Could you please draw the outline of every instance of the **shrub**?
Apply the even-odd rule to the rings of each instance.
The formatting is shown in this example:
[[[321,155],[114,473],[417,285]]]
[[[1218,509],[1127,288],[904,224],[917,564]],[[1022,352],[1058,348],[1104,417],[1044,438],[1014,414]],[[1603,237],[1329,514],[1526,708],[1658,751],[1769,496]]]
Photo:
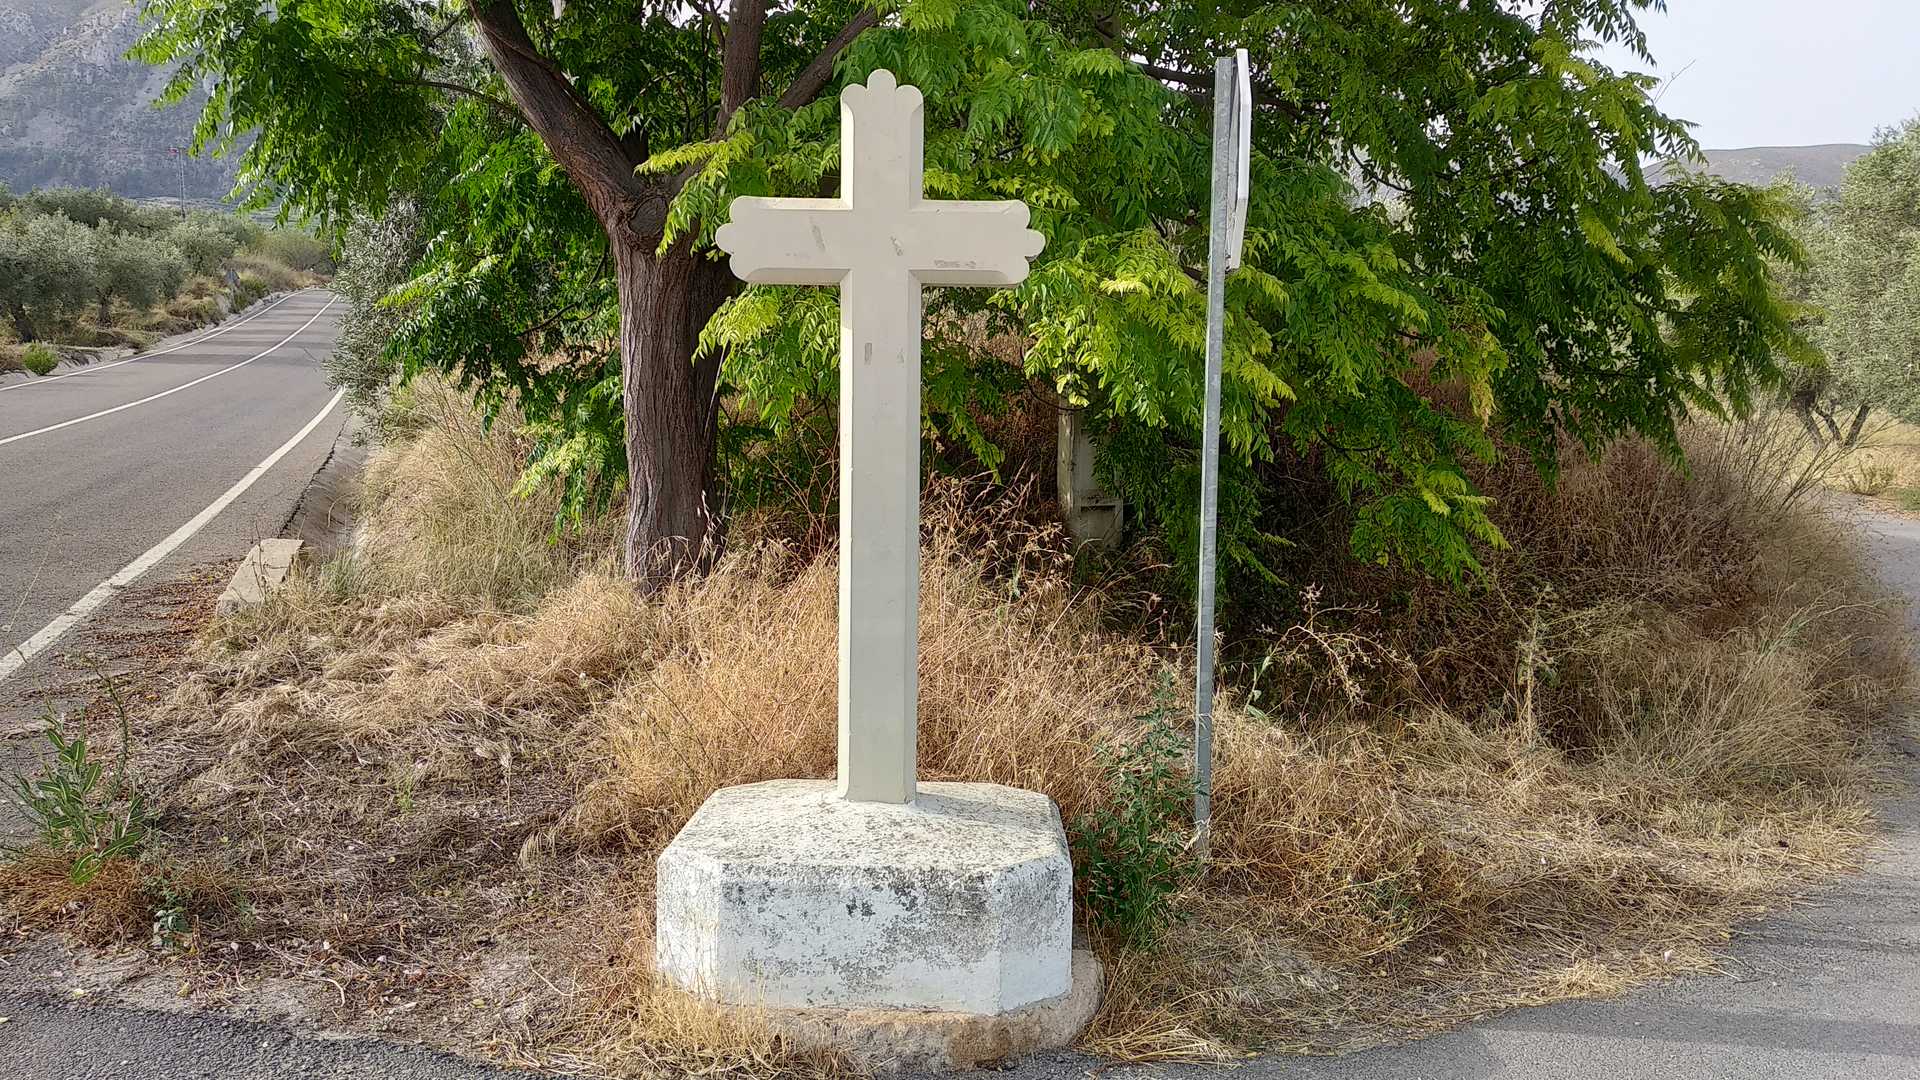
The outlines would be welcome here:
[[[219,274],[225,261],[235,253],[239,246],[239,241],[223,224],[220,216],[199,214],[180,222],[171,229],[166,238],[182,253],[192,273],[214,276]]]
[[[1195,790],[1191,774],[1191,742],[1175,728],[1171,677],[1164,678],[1152,712],[1140,718],[1141,730],[1136,741],[1108,741],[1098,748],[1098,766],[1105,773],[1108,800],[1074,821],[1074,854],[1079,865],[1076,878],[1090,923],[1113,934],[1120,945],[1136,948],[1150,947],[1171,915],[1173,899],[1194,867],[1186,852]]]
[[[268,294],[270,290],[266,281],[257,274],[250,272],[239,273],[230,303],[234,310],[244,309]]]
[[[20,357],[20,364],[28,371],[37,376],[47,376],[56,368],[60,361],[60,355],[54,348],[42,342],[34,342],[26,345]]]
[[[331,268],[331,245],[319,238],[300,230],[288,228],[275,228],[264,232],[245,246],[245,251],[279,263],[295,271],[309,272]]]
[[[1856,495],[1875,496],[1882,495],[1892,488],[1898,479],[1898,470],[1891,465],[1881,462],[1869,460],[1861,462],[1844,475],[1843,482],[1848,491]]]
[[[350,408],[377,431],[383,426],[388,396],[401,375],[401,366],[388,347],[406,319],[407,311],[383,302],[389,293],[412,277],[411,268],[423,249],[419,212],[410,202],[396,201],[381,217],[357,216],[343,234],[340,265],[331,288],[342,298],[344,308],[340,332],[333,351],[325,362],[330,384],[345,390]]]
[[[0,311],[9,316],[21,341],[32,341],[41,337],[39,324],[72,311],[93,299],[91,287],[94,275],[94,230],[59,215],[27,214],[0,221]]]
[[[96,231],[93,244],[94,271],[91,284],[98,307],[98,323],[105,328],[111,321],[111,304],[117,298],[141,310],[176,295],[186,276],[187,266],[181,251],[170,243],[102,226]]]
[[[229,259],[229,264],[242,278],[251,277],[258,283],[262,294],[288,291],[304,286],[310,279],[305,275],[270,257],[244,253]]]

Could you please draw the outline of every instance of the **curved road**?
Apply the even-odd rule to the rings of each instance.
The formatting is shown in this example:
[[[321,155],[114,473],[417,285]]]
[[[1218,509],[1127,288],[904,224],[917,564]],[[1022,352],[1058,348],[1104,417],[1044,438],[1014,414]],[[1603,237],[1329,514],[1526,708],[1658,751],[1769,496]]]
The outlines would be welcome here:
[[[272,299],[215,328],[171,339],[129,361],[60,370],[54,377],[0,376],[0,692],[39,673],[71,629],[128,583],[203,562],[239,558],[255,540],[280,534],[308,481],[329,455],[346,417],[325,380],[320,361],[331,349],[342,307],[329,292],[309,289]]]

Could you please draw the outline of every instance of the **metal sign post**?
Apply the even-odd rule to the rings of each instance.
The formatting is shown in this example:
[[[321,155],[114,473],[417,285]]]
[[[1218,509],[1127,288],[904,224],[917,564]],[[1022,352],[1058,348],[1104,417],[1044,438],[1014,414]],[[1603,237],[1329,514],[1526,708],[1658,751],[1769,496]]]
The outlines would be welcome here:
[[[1226,274],[1240,265],[1250,191],[1251,92],[1246,49],[1237,49],[1232,56],[1219,57],[1216,66],[1213,154],[1207,307],[1207,324],[1199,531],[1195,749],[1195,852],[1204,860],[1210,849],[1211,818],[1217,511],[1222,366],[1224,343],[1224,297]]]

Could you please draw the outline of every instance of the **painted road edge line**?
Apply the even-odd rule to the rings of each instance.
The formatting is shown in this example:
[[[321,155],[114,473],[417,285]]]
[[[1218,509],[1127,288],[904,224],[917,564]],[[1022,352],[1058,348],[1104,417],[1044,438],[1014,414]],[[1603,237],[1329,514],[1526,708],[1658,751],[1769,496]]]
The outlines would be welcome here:
[[[0,439],[0,446],[59,430],[151,402],[185,390],[245,366],[273,352],[304,331],[336,302],[338,298],[332,299],[300,327],[267,349],[244,360],[181,385],[134,401],[48,426]]]
[[[169,354],[204,342],[238,328],[260,317],[308,289],[291,292],[257,311],[179,344],[162,349],[140,353],[129,358],[102,365],[89,365],[64,375],[36,379],[7,386],[0,386],[0,393],[44,385],[82,375],[98,373],[131,363]]]
[[[131,584],[193,537],[248,490],[275,465],[310,435],[339,405],[345,394],[344,390],[337,392],[321,411],[293,436],[192,519],[88,593],[66,611],[21,644],[0,657],[0,681],[6,680],[35,656],[52,645],[121,590]]]

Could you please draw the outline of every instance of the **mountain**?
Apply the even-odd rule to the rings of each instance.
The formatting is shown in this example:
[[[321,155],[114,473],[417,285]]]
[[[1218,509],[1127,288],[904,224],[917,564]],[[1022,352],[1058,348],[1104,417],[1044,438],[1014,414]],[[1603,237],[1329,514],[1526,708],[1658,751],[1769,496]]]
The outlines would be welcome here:
[[[1816,188],[1837,187],[1843,179],[1845,166],[1871,149],[1864,144],[1835,143],[1803,146],[1776,146],[1707,150],[1707,172],[1726,180],[1760,186],[1768,185],[1784,173],[1791,171],[1798,182]]]
[[[169,156],[168,147],[187,145],[201,103],[192,100],[162,111],[152,105],[167,81],[165,73],[124,56],[139,34],[138,14],[128,0],[0,0],[0,181],[17,191],[51,183],[105,187],[132,198],[180,197],[183,185],[190,201],[216,201],[232,187],[233,162]]]

